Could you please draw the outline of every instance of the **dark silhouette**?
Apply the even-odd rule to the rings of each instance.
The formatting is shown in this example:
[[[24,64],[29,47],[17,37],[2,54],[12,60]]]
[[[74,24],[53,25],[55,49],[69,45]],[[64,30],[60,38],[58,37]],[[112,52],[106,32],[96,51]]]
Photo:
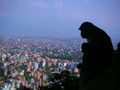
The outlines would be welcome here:
[[[83,61],[82,65],[81,63],[76,66],[80,69],[81,69],[80,81],[81,82],[79,83],[83,85],[87,83],[102,71],[106,69],[109,69],[111,65],[111,61],[113,60],[113,47],[110,37],[101,29],[89,22],[86,22],[82,23],[82,24],[79,29],[81,32],[81,37],[87,39],[88,42],[87,43],[83,43],[82,46],[83,57]],[[93,90],[91,89],[84,89],[87,90]],[[97,90],[96,88],[95,90]]]
[[[89,50],[95,53],[102,53],[106,54],[106,52],[110,51],[111,55],[113,54],[113,48],[110,37],[101,29],[92,24],[93,23],[88,22],[84,22],[80,27],[79,29],[81,32],[81,34],[82,38],[86,38],[88,41],[88,43],[83,43],[82,48],[82,52],[86,51],[84,50]]]
[[[75,76],[71,75],[69,71],[67,70],[63,70],[60,74],[56,73],[52,74],[50,77],[48,82],[50,82],[52,83],[47,86],[39,87],[40,90],[78,90],[79,88],[79,80],[77,76]]]
[[[84,53],[83,58],[83,67],[87,69],[92,69],[96,67],[99,67],[99,69],[104,69],[110,67],[111,62],[113,58],[113,48],[110,37],[101,29],[92,24],[93,23],[88,22],[84,22],[80,27],[79,29],[81,32],[81,36],[82,38],[86,38],[88,41],[88,43],[83,43],[82,46],[82,52]],[[94,61],[90,61],[91,59],[89,58],[93,58],[92,60]],[[80,68],[79,65],[78,68]],[[92,65],[89,64],[91,63]]]

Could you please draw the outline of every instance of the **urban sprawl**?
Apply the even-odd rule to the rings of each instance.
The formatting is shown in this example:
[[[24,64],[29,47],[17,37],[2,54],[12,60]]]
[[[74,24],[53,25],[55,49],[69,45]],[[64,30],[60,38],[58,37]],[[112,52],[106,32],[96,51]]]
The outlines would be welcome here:
[[[55,37],[41,37],[17,36],[1,36],[0,39],[0,90],[4,89],[7,90],[15,90],[18,88],[26,86],[28,88],[34,89],[34,90],[38,88],[38,85],[43,85],[50,84],[46,81],[48,81],[50,75],[51,75],[54,73],[59,73],[63,70],[69,70],[70,73],[79,76],[79,71],[76,67],[78,63],[82,63],[82,59],[81,46],[84,41],[80,38],[75,38]],[[116,40],[113,40],[112,39],[114,48],[116,48],[117,41],[118,42],[120,41]]]

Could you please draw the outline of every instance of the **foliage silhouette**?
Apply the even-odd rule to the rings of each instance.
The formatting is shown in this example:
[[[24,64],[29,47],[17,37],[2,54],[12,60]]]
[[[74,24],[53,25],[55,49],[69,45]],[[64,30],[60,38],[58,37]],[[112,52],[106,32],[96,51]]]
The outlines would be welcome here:
[[[120,70],[120,41],[117,45],[117,50],[114,50],[114,59],[113,57],[111,68],[113,69]]]
[[[46,86],[42,86],[38,88],[41,90],[70,90],[77,89],[75,90],[79,89],[79,78],[74,76],[71,76],[69,71],[65,70],[60,73],[61,74],[55,73],[50,76],[50,77],[48,82],[52,84],[50,84]]]

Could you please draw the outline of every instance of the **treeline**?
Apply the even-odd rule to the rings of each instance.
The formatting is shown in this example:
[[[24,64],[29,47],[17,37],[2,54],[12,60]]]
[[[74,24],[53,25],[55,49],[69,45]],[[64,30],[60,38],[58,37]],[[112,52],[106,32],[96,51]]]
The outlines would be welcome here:
[[[78,53],[80,54],[77,53],[69,55],[68,53],[63,54],[65,55],[61,54],[57,56],[53,55],[43,55],[40,57],[46,57],[58,59],[65,60],[71,60],[78,61],[82,60],[82,54]]]

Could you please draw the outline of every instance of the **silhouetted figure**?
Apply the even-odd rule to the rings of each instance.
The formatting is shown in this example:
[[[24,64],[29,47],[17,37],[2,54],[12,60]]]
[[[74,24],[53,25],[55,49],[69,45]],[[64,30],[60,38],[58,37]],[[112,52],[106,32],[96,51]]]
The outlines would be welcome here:
[[[84,85],[90,84],[88,83],[91,81],[97,80],[97,79],[99,80],[95,82],[97,83],[101,83],[99,81],[100,79],[103,80],[102,75],[104,78],[104,74],[101,73],[101,72],[110,68],[111,62],[113,58],[113,47],[110,37],[101,29],[92,24],[93,23],[88,22],[84,22],[84,24],[83,22],[79,29],[81,32],[81,37],[87,39],[88,42],[87,43],[83,43],[82,46],[83,57],[83,61],[82,65],[81,63],[76,66],[80,69],[81,69],[80,82],[81,89],[79,90],[83,89],[81,90],[102,90],[97,88],[92,87],[94,88],[90,87],[92,86],[89,87],[89,85],[85,87]],[[103,90],[108,90],[108,88],[103,88]],[[101,78],[100,76],[97,77],[96,76],[98,75],[101,74]],[[95,78],[95,77],[98,78],[96,79]],[[106,73],[105,75],[107,75]],[[84,88],[81,88],[82,87]]]

